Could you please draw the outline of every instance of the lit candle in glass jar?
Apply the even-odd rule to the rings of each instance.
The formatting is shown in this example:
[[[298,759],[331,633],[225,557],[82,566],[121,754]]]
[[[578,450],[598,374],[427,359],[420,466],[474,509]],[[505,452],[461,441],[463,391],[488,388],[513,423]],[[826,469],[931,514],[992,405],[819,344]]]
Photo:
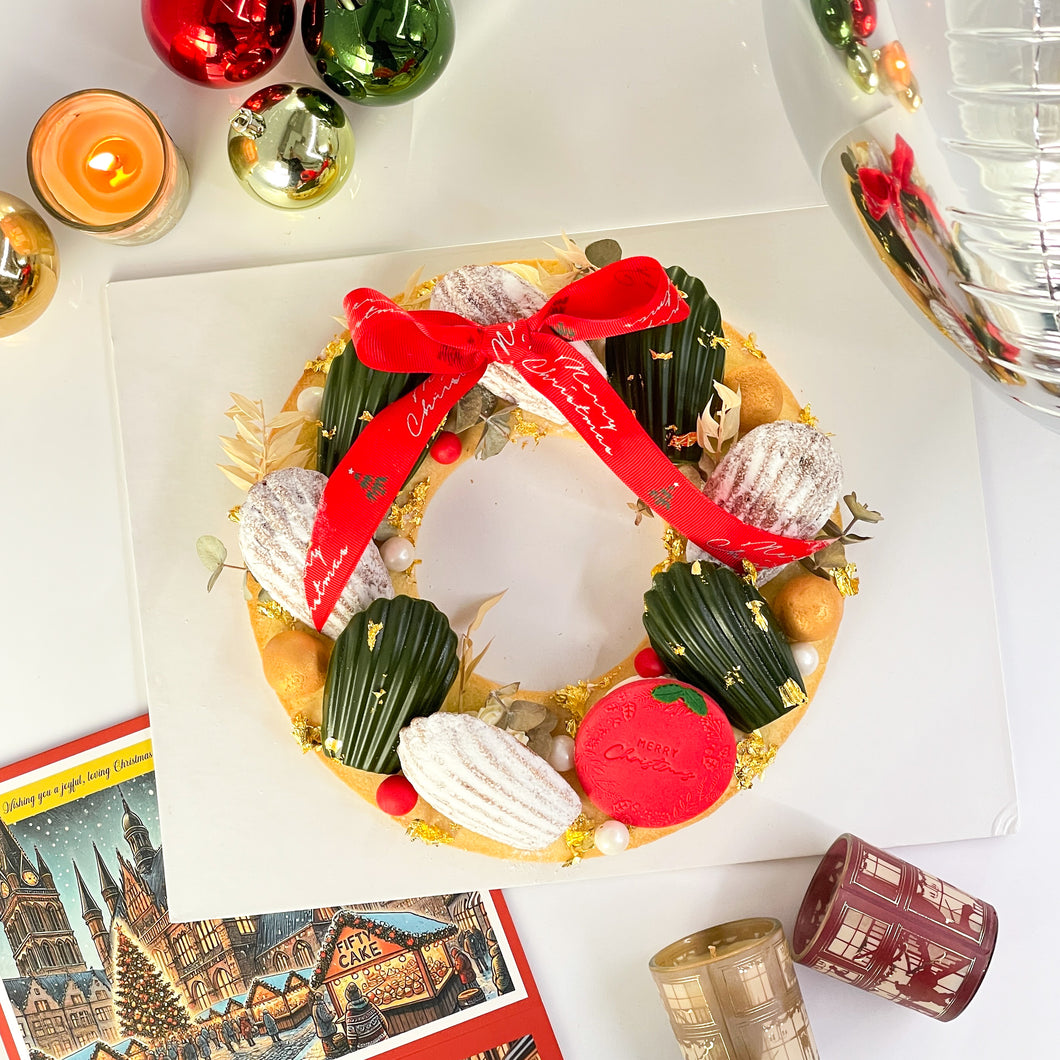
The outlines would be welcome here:
[[[51,106],[39,120],[31,137],[28,152],[29,175],[34,190],[47,210],[64,223],[115,242],[131,244],[154,241],[170,230],[182,214],[188,200],[189,182],[187,168],[177,148],[155,115],[132,98],[111,90],[91,89],[65,97]]]

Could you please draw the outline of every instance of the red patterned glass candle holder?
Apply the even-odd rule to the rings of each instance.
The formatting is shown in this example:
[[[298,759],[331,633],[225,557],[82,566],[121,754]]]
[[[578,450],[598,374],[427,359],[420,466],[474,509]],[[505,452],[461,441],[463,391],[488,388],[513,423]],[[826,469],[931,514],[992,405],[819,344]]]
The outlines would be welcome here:
[[[993,907],[944,881],[852,835],[844,834],[833,843],[818,867],[802,902],[793,935],[794,957],[799,963],[941,1021],[951,1020],[962,1012],[979,988],[991,959],[997,932],[997,915]]]

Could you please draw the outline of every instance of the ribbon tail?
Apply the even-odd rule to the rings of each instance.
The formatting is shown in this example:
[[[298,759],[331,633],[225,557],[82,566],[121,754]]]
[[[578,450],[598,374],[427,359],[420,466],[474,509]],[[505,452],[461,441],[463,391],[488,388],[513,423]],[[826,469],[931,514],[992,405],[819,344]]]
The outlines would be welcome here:
[[[316,628],[322,630],[362,556],[402,488],[424,447],[444,420],[452,406],[476,384],[484,369],[453,375],[434,374],[405,396],[382,409],[366,426],[329,478],[318,507],[306,560],[304,583],[307,603]]]
[[[536,390],[553,402],[592,449],[631,490],[669,524],[721,562],[738,569],[744,557],[764,568],[802,559],[829,544],[829,540],[811,541],[779,536],[744,523],[712,502],[683,476],[647,434],[626,405],[586,359],[556,337],[538,335],[533,353],[512,363]]]

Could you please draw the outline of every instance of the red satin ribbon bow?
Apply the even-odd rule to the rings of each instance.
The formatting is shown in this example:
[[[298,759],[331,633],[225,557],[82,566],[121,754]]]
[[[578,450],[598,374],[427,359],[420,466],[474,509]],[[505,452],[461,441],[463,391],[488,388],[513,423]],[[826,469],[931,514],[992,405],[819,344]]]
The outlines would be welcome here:
[[[904,217],[900,195],[905,193],[918,199],[934,218],[944,232],[948,229],[930,196],[912,180],[912,173],[915,163],[914,153],[908,142],[896,134],[894,150],[891,155],[891,172],[868,167],[860,167],[857,172],[866,206],[874,220],[880,220],[892,206]]]
[[[356,354],[370,367],[394,372],[433,373],[417,387],[373,416],[329,479],[316,515],[304,578],[307,602],[317,628],[321,630],[371,538],[389,510],[418,457],[453,405],[476,384],[491,361],[511,365],[542,395],[553,403],[615,474],[668,523],[721,561],[736,567],[744,557],[767,567],[803,558],[827,544],[777,536],[749,526],[725,512],[689,483],[642,429],[626,405],[594,367],[570,343],[574,341],[601,338],[683,320],[689,310],[657,261],[647,257],[623,259],[566,286],[528,319],[482,327],[455,314],[428,310],[409,313],[375,290],[358,288],[343,301]]]

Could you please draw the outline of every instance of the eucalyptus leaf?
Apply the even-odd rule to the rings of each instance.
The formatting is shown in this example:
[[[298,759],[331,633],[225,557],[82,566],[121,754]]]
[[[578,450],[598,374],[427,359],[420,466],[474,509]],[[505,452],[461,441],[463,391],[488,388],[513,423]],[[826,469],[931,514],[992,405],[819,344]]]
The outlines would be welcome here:
[[[509,421],[510,413],[506,411],[486,420],[483,433],[476,448],[475,455],[477,459],[484,460],[495,456],[502,452],[508,444],[510,427]]]
[[[835,566],[845,566],[847,561],[844,548],[841,542],[837,541],[822,550],[813,554],[812,559],[816,568]]]
[[[829,519],[822,528],[818,536],[822,538],[837,538],[843,535],[843,528],[833,520]]]
[[[516,700],[509,709],[506,723],[508,728],[528,733],[532,731],[544,721],[548,712],[546,707],[542,704],[530,701]]]
[[[856,493],[853,492],[843,498],[846,505],[854,517],[859,521],[871,523],[877,523],[883,520],[882,514],[868,508],[857,500]]]
[[[846,544],[871,540],[872,538],[868,536],[855,534],[847,532],[839,539],[841,543]]]
[[[604,238],[593,242],[585,248],[585,256],[592,265],[598,268],[602,268],[621,259],[622,251],[618,242],[610,238]]]
[[[482,385],[476,385],[456,403],[450,412],[445,424],[445,429],[459,434],[473,426],[491,413],[495,399]]]
[[[490,691],[487,697],[487,704],[495,704],[507,709],[514,700],[515,695],[519,688],[519,682],[513,682],[509,684]]]
[[[207,592],[210,592],[226,566],[222,563],[216,566],[211,573],[207,583]]]
[[[535,729],[534,731],[527,733],[528,739],[527,748],[544,759],[547,757],[551,749],[552,741],[552,736],[548,733]]]
[[[534,734],[542,733],[551,735],[559,721],[558,716],[551,711],[546,709],[545,714],[545,718],[536,726],[532,730],[528,730],[528,733],[532,738]]]
[[[244,600],[248,602],[254,600],[254,595],[251,591],[249,585],[249,580],[250,574],[249,570],[245,570],[243,575],[242,586]]]
[[[200,561],[207,570],[213,573],[216,568],[224,564],[228,554],[227,549],[220,539],[212,535],[201,535],[196,542],[196,552]]]

